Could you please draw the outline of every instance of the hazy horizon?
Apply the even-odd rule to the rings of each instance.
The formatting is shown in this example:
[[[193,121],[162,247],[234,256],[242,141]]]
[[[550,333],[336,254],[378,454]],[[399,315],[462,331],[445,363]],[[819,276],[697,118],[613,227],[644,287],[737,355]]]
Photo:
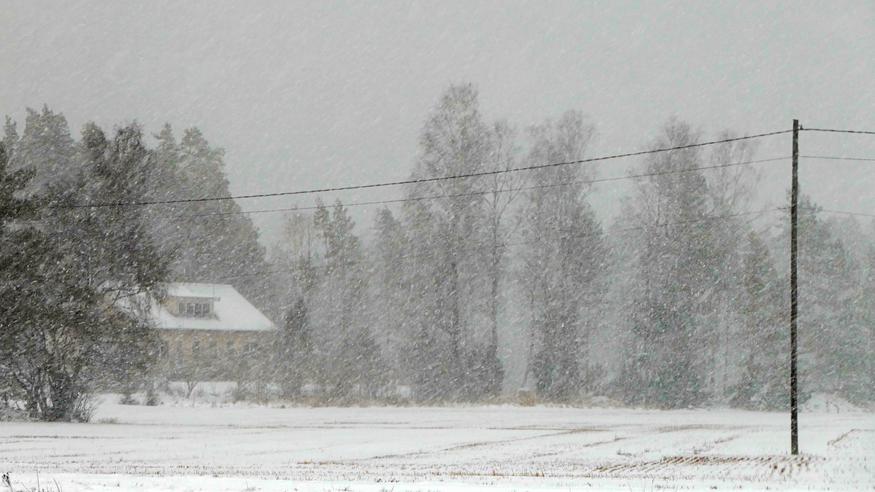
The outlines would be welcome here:
[[[285,191],[407,178],[415,161],[420,128],[443,90],[453,82],[473,82],[479,89],[483,112],[488,119],[505,118],[521,129],[572,109],[584,111],[598,131],[588,156],[645,148],[668,117],[676,116],[711,136],[727,128],[741,134],[789,128],[794,116],[810,127],[875,128],[875,91],[865,89],[875,78],[875,29],[875,2],[674,2],[641,6],[630,2],[549,2],[454,2],[309,3],[257,2],[259,8],[232,2],[151,3],[76,1],[63,3],[11,2],[0,19],[0,66],[5,82],[0,88],[0,111],[23,124],[25,108],[46,105],[68,117],[74,137],[90,119],[107,128],[136,119],[152,134],[168,121],[177,131],[197,125],[213,145],[223,147],[233,194]],[[862,194],[874,185],[857,163],[803,162],[802,188],[826,206],[857,211],[871,211],[875,197]],[[866,140],[805,133],[801,153],[875,157],[875,147]],[[787,166],[778,163],[764,172],[759,201],[783,200]],[[602,217],[611,219],[627,187],[605,184],[592,198]],[[312,205],[314,196],[241,201],[244,210]],[[348,202],[400,197],[401,189],[382,189],[329,195]],[[281,214],[252,215],[267,245],[274,241]],[[789,136],[764,139],[758,157],[789,155]],[[626,160],[599,165],[601,176],[623,174],[638,161]],[[371,228],[374,207],[363,207],[353,212],[363,234]]]

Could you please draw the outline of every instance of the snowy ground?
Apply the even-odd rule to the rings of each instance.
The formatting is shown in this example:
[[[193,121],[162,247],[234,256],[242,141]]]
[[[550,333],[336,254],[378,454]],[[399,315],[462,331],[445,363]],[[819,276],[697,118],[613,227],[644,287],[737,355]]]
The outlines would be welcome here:
[[[875,490],[875,414],[862,412],[801,414],[801,457],[787,457],[788,440],[787,415],[733,411],[657,411],[526,407],[392,408],[292,408],[181,406],[141,407],[103,403],[92,424],[0,423],[0,471],[10,472],[14,491],[40,489],[61,492],[119,490],[235,491],[280,490],[322,491],[549,490]]]

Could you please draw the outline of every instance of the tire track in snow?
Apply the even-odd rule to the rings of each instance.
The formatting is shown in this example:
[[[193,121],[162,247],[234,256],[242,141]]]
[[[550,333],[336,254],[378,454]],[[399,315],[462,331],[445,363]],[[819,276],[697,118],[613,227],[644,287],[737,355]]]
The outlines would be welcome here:
[[[481,441],[456,445],[433,450],[422,450],[405,453],[380,455],[348,461],[365,461],[389,459],[425,456],[481,447],[488,446],[508,444],[520,442],[591,432],[606,432],[606,429],[600,428],[587,427],[567,430],[563,431],[537,435],[506,439],[501,439],[490,441]]]

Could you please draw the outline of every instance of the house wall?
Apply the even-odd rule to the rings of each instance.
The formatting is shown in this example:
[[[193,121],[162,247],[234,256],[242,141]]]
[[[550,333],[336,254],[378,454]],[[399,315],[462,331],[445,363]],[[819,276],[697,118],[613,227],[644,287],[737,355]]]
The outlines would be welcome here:
[[[234,376],[234,372],[239,368],[242,361],[251,364],[253,360],[262,357],[269,349],[275,338],[275,332],[234,330],[166,330],[160,330],[160,336],[165,346],[164,357],[171,367],[171,372],[191,371],[196,369],[203,379],[226,379]]]

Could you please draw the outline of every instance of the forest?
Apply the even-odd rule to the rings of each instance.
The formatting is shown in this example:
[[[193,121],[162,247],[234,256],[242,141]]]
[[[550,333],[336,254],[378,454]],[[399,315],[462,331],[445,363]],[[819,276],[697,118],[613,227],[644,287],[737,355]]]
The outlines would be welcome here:
[[[6,118],[0,165],[0,407],[22,401],[29,416],[47,420],[87,420],[91,394],[112,388],[124,392],[160,389],[170,378],[162,366],[160,341],[136,306],[141,293],[160,295],[162,282],[182,281],[232,284],[280,327],[267,356],[249,360],[239,380],[252,383],[251,398],[325,405],[482,403],[516,401],[517,394],[541,403],[583,405],[599,396],[634,407],[679,408],[717,406],[780,411],[789,408],[789,224],[787,208],[758,209],[757,139],[740,139],[730,128],[718,135],[704,135],[689,123],[669,117],[643,149],[685,148],[650,153],[622,161],[624,176],[612,177],[587,162],[597,128],[575,109],[526,128],[482,114],[475,86],[459,83],[442,92],[422,127],[401,200],[373,192],[385,204],[369,204],[367,224],[356,224],[351,209],[362,204],[320,198],[287,212],[280,241],[264,245],[250,216],[230,192],[223,150],[194,127],[178,132],[169,123],[153,134],[133,122],[109,130],[87,123],[76,137],[57,108],[29,109],[23,123]],[[871,222],[826,212],[804,194],[800,206],[800,387],[803,399],[816,392],[835,394],[855,403],[875,400],[875,228]],[[604,179],[628,179],[631,193],[616,197],[619,213],[609,221],[590,201],[593,190]],[[723,143],[693,146],[713,139]]]

